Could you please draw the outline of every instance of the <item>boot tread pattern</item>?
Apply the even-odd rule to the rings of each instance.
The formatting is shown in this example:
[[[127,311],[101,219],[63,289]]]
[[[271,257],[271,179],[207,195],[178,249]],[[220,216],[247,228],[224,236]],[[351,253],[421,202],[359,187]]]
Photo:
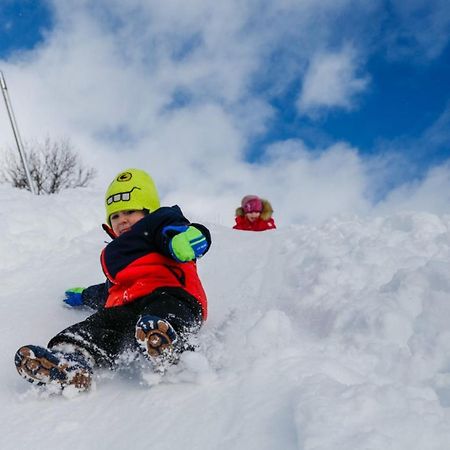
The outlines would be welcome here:
[[[174,356],[174,346],[177,342],[177,336],[175,331],[171,325],[166,321],[154,316],[144,316],[137,322],[135,336],[137,341],[141,349],[150,359],[157,359],[171,360]]]
[[[58,359],[50,350],[41,347],[29,345],[21,347],[16,353],[15,358],[15,363],[18,374],[31,383],[39,385],[53,384],[58,386],[62,389],[70,385],[74,386],[80,390],[86,390],[90,387],[91,381],[91,375],[89,370],[77,364],[71,366],[63,360]]]

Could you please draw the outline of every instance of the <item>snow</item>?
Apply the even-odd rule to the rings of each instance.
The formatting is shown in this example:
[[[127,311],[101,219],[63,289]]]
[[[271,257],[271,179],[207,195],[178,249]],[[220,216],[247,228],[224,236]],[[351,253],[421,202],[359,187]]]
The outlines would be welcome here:
[[[116,372],[97,372],[91,392],[81,394],[68,389],[61,395],[49,394],[18,377],[12,360],[16,349],[25,344],[44,345],[59,330],[86,317],[90,312],[63,307],[62,294],[66,288],[103,282],[98,256],[107,239],[99,225],[103,219],[102,193],[92,190],[65,191],[59,195],[38,197],[0,185],[2,210],[0,251],[1,293],[0,401],[0,449],[134,449],[303,450],[448,450],[450,443],[450,216],[408,211],[378,217],[338,216],[319,225],[300,224],[262,233],[241,232],[207,222],[214,238],[211,250],[199,263],[199,271],[209,298],[209,319],[198,336],[200,351],[183,355],[181,363],[162,376],[139,364]]]

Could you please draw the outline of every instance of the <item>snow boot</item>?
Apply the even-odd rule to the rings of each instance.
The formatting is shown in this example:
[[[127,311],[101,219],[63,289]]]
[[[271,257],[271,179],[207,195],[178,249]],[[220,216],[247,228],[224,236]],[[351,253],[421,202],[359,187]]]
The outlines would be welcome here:
[[[62,389],[68,386],[73,386],[81,391],[88,390],[91,384],[92,365],[86,356],[79,351],[69,353],[65,353],[55,350],[33,345],[27,345],[20,348],[15,355],[15,363],[18,373],[25,379],[30,382],[39,385],[53,385],[58,386]]]
[[[167,321],[156,316],[149,315],[145,315],[140,317],[136,325],[135,336],[137,342],[144,355],[151,361],[155,368],[160,368],[173,363],[178,359],[177,348],[179,340],[177,334],[171,324]]]

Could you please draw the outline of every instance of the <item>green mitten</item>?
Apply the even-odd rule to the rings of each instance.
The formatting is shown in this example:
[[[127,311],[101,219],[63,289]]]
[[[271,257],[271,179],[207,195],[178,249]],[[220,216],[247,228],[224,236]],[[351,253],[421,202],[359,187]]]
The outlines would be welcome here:
[[[193,260],[202,256],[207,249],[208,244],[206,239],[202,233],[196,228],[192,226],[184,226],[182,227],[169,227],[173,230],[177,228],[181,232],[173,237],[170,242],[169,247],[171,253],[174,258],[175,259],[180,262],[185,262]]]

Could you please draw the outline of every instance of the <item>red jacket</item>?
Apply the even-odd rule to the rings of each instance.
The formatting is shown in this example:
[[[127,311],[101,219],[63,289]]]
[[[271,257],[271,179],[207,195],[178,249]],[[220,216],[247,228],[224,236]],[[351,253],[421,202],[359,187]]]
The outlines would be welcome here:
[[[260,218],[252,222],[249,221],[245,215],[243,216],[236,216],[235,220],[236,222],[233,228],[238,230],[255,231],[263,231],[277,228],[272,217],[267,220],[264,220]]]
[[[130,230],[112,240],[104,249],[101,256],[102,269],[110,283],[108,295],[105,308],[120,306],[134,301],[153,292],[158,288],[169,287],[181,288],[196,300],[201,305],[203,320],[207,318],[207,299],[198,275],[195,261],[183,263],[174,260],[169,249],[169,243],[172,235],[166,234],[165,227],[169,225],[192,225],[199,229],[207,239],[209,248],[211,241],[210,232],[202,224],[190,224],[184,216],[178,206],[172,207],[162,207],[142,219],[132,226]]]
[[[238,207],[236,210],[236,215],[235,219],[236,223],[233,228],[238,230],[255,231],[263,231],[277,228],[272,217],[273,210],[271,205],[269,201],[265,199],[261,199],[263,208],[260,217],[256,220],[252,222],[248,220],[242,207]]]
[[[207,319],[207,299],[203,287],[197,274],[196,263],[193,261],[184,263],[180,263],[157,253],[151,253],[135,260],[114,277],[107,272],[107,268],[104,262],[102,252],[102,263],[105,273],[113,285],[109,288],[109,294],[105,306],[106,308],[110,307],[121,306],[149,294],[159,287],[179,287],[183,289],[193,296],[201,304],[203,320]]]

